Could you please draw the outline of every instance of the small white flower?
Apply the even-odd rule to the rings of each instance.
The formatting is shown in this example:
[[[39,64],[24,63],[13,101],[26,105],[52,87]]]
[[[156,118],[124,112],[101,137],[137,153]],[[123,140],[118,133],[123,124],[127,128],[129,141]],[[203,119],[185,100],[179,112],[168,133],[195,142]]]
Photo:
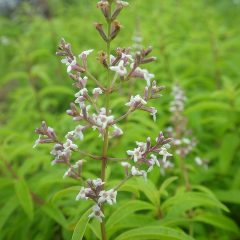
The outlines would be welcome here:
[[[88,92],[89,91],[85,88],[81,89],[80,91],[75,94],[75,98],[76,96],[78,99],[78,97],[86,95]]]
[[[135,107],[141,104],[144,105],[148,103],[139,95],[135,95],[137,96],[131,96],[130,101],[124,105],[131,107]]]
[[[104,215],[101,210],[99,206],[97,204],[92,207],[93,212],[89,215],[89,218],[93,218],[94,217],[100,222],[102,222],[102,218],[104,218]]]
[[[64,178],[68,177],[72,175],[72,168],[71,167],[64,173],[63,178]]]
[[[95,50],[91,49],[89,50],[83,51],[80,55],[79,53],[79,58],[87,57],[87,56]]]
[[[134,166],[131,168],[131,172],[132,176],[143,176],[145,180],[147,177],[147,172],[143,170],[140,170]]]
[[[118,126],[114,124],[113,127],[114,129],[112,135],[115,137],[121,136],[123,133],[122,129],[118,127]]]
[[[67,139],[73,139],[75,134],[75,132],[73,131],[71,131],[67,133],[65,137]]]
[[[87,200],[89,197],[85,196],[90,193],[91,193],[92,190],[90,188],[86,188],[82,187],[80,191],[76,197],[76,201],[79,201],[81,199]]]
[[[67,65],[68,67],[67,66],[67,71],[68,73],[71,72],[73,66],[75,66],[77,64],[76,59],[76,58],[75,56],[73,60],[67,57],[61,60],[62,63]]]
[[[92,180],[93,185],[96,187],[98,187],[104,185],[105,181],[104,183],[100,178],[96,178],[98,179]]]
[[[84,138],[83,132],[84,126],[80,125],[79,125],[75,128],[74,132],[74,136],[77,137],[82,141]]]
[[[200,166],[203,165],[203,162],[201,158],[200,157],[196,157],[195,160],[196,164]]]
[[[123,60],[125,64],[128,64],[130,60],[132,63],[134,60],[132,56],[133,55],[122,53],[121,59]]]
[[[103,129],[105,129],[108,125],[109,124],[113,122],[114,118],[113,116],[106,116],[105,114],[101,114],[101,112],[97,117],[96,115],[96,119],[95,119],[98,126],[102,128]]]
[[[77,169],[83,165],[83,160],[78,160],[73,166],[73,168]]]
[[[161,147],[161,149],[159,153],[159,154],[163,156],[163,157],[162,161],[165,162],[166,162],[167,157],[172,156],[172,154],[168,153],[167,148],[168,148],[167,143],[165,147],[165,145]]]
[[[142,152],[140,147],[137,147],[139,148],[135,148],[134,150],[129,150],[128,149],[127,154],[133,157],[134,162],[137,162],[140,158],[141,160],[142,156],[143,152]]]
[[[121,162],[121,165],[126,168],[130,168],[132,166],[127,162]]]
[[[93,95],[96,96],[101,95],[103,93],[101,88],[94,88],[92,92]]]
[[[151,109],[151,114],[153,117],[154,122],[156,122],[156,120],[157,108],[156,110],[153,106]]]
[[[125,1],[123,1],[117,0],[116,3],[124,7],[130,6],[129,5],[129,3]]]
[[[124,67],[124,62],[122,59],[117,66],[111,66],[110,69],[111,70],[117,73],[121,76],[123,76],[127,75],[127,70],[125,66]]]
[[[147,83],[148,88],[151,84],[150,81],[150,80],[155,77],[155,75],[150,73],[145,69],[143,69],[144,80],[145,79]]]
[[[36,148],[40,143],[41,135],[39,135],[39,137],[35,142],[33,146],[33,148]]]
[[[117,191],[115,191],[112,189],[111,189],[107,191],[104,190],[99,193],[99,196],[98,203],[101,204],[105,202],[106,202],[110,205],[115,204],[113,203],[117,203],[116,202]]]
[[[187,144],[187,145],[191,143],[191,140],[188,138],[182,138],[182,142],[185,144]]]
[[[78,148],[79,147],[75,144],[73,144],[73,143],[70,139],[66,139],[68,140],[63,144],[64,149],[69,150],[77,150]]]

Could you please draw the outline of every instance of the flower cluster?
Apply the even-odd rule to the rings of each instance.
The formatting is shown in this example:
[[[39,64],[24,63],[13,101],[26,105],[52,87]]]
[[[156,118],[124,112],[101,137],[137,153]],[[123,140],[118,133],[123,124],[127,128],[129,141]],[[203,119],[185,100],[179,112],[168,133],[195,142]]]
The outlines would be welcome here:
[[[116,203],[117,190],[116,192],[113,188],[107,191],[106,191],[102,188],[105,183],[100,178],[93,180],[87,180],[87,183],[88,187],[82,187],[79,193],[76,197],[77,202],[81,199],[86,200],[90,199],[94,201],[96,204],[92,207],[93,212],[88,216],[90,217],[95,217],[101,222],[102,222],[102,218],[104,218],[104,214],[101,210],[101,205],[105,203],[111,205]]]
[[[117,189],[129,178],[135,176],[142,176],[146,178],[148,173],[151,172],[154,166],[158,167],[163,171],[173,164],[167,160],[171,155],[168,151],[171,138],[165,138],[161,132],[156,140],[156,143],[152,144],[149,137],[146,142],[136,142],[137,146],[134,150],[127,150],[128,158],[123,159],[108,156],[108,148],[110,139],[121,136],[124,132],[118,125],[118,123],[136,110],[141,110],[148,113],[156,120],[157,109],[148,105],[151,100],[161,97],[160,92],[165,88],[157,85],[156,81],[151,80],[156,76],[141,66],[156,60],[156,58],[148,55],[153,51],[151,47],[138,49],[140,50],[131,54],[130,48],[118,48],[114,51],[110,51],[110,43],[118,34],[121,29],[121,25],[116,19],[123,8],[128,6],[128,2],[116,0],[102,0],[97,3],[97,7],[100,9],[106,20],[108,27],[104,28],[102,23],[96,23],[95,26],[102,39],[106,42],[107,52],[102,51],[98,53],[97,59],[103,68],[107,73],[107,82],[102,82],[94,76],[88,66],[88,62],[94,49],[85,50],[79,54],[74,54],[72,50],[71,45],[62,39],[58,47],[57,56],[61,56],[61,63],[65,64],[67,73],[73,81],[73,85],[76,89],[74,96],[69,108],[66,112],[73,120],[76,124],[73,130],[66,133],[64,141],[59,140],[56,135],[54,130],[43,122],[42,127],[35,130],[39,137],[35,144],[50,143],[54,144],[51,154],[55,157],[51,165],[60,164],[64,164],[68,167],[63,177],[70,177],[83,182],[83,186],[75,200],[91,200],[95,203],[89,216],[97,218],[100,222],[104,221],[104,213],[103,209],[105,204],[111,205],[116,203]],[[111,93],[118,90],[118,81],[126,82],[133,78],[140,78],[146,81],[142,94],[132,95],[125,105],[128,109],[125,113],[118,117],[115,117],[109,103]],[[105,168],[110,161],[120,161],[126,172],[126,178],[121,181],[114,189],[105,190]],[[89,179],[84,179],[82,175],[83,159],[79,160],[72,163],[72,156],[74,152],[80,153],[86,157],[86,161],[90,158],[102,163],[101,177],[93,180]],[[91,130],[98,131],[100,137],[103,141],[101,154],[97,156],[82,150],[80,146],[77,145],[77,141],[84,141],[84,137],[86,132]],[[91,81],[95,84],[94,88],[90,88],[88,82]],[[127,160],[133,160],[133,163],[123,162]],[[104,29],[108,29],[106,33]]]
[[[170,149],[170,145],[169,143],[173,140],[170,138],[165,138],[162,132],[160,132],[158,137],[156,139],[156,144],[152,145],[150,137],[148,137],[146,142],[136,142],[137,147],[132,150],[128,150],[127,153],[131,158],[133,160],[133,164],[132,165],[126,162],[123,162],[122,165],[126,170],[126,175],[129,176],[129,175],[136,176],[142,176],[146,179],[148,173],[152,171],[154,167],[155,166],[159,167],[162,171],[167,168],[172,167],[172,163],[167,160],[168,156],[169,157],[173,155],[168,152],[169,147]],[[156,154],[162,156],[161,158],[157,158]],[[140,168],[144,168],[146,169],[147,166],[147,170],[142,169],[140,171]]]
[[[170,109],[169,109],[172,114],[172,122],[173,126],[168,127],[166,130],[169,136],[173,138],[173,144],[175,147],[175,153],[184,158],[193,151],[195,146],[196,146],[197,142],[195,138],[190,135],[192,135],[191,131],[187,128],[187,119],[184,115],[183,113],[185,108],[185,104],[187,100],[187,99],[184,92],[181,87],[177,84],[175,84],[172,89],[172,93],[173,99],[170,105]],[[195,161],[197,165],[201,166],[205,165],[207,161],[203,161],[198,157],[196,157]]]

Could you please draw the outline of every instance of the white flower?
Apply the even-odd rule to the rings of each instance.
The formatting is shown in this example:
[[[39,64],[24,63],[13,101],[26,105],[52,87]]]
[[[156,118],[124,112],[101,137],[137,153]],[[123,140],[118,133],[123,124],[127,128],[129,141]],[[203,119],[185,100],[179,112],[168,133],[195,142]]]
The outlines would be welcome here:
[[[118,126],[114,124],[113,127],[114,129],[112,135],[115,137],[122,135],[123,133],[122,129],[118,127]]]
[[[79,58],[87,57],[87,56],[95,50],[91,49],[89,50],[83,51],[80,55],[79,53]]]
[[[89,197],[85,196],[90,193],[91,193],[92,190],[90,188],[86,188],[82,187],[80,191],[76,197],[76,201],[79,201],[81,199],[87,200]]]
[[[139,95],[135,95],[137,96],[131,96],[130,101],[124,105],[131,107],[135,107],[141,104],[144,105],[148,103]]]
[[[147,172],[149,172],[153,170],[154,165],[158,165],[156,166],[160,167],[160,164],[156,156],[152,154],[151,153],[151,157],[149,161],[147,162],[151,165],[150,166]]]
[[[133,150],[129,150],[128,149],[127,154],[133,157],[134,162],[136,162],[140,159],[142,158],[142,154],[145,152],[142,152],[141,148],[139,147],[137,148],[136,148]]]
[[[61,60],[62,63],[67,65],[68,67],[67,66],[67,71],[68,73],[71,72],[72,68],[72,66],[75,66],[77,64],[76,59],[76,58],[75,56],[73,60],[67,57]]]
[[[156,122],[156,120],[157,108],[156,110],[153,106],[151,109],[151,114],[153,117],[154,122]]]
[[[67,139],[73,139],[75,134],[74,131],[71,131],[67,133],[65,137]]]
[[[68,140],[63,144],[64,149],[69,150],[77,150],[78,148],[79,147],[75,144],[73,144],[73,143],[70,139],[66,139]]]
[[[151,84],[150,81],[150,80],[155,77],[155,75],[150,73],[145,69],[141,70],[143,71],[144,79],[146,80],[148,88]]]
[[[40,144],[41,136],[40,134],[39,137],[35,142],[33,146],[33,148],[35,148]]]
[[[131,172],[132,176],[143,176],[146,180],[147,176],[147,172],[143,170],[140,170],[134,166],[131,168]]]
[[[167,145],[162,146],[160,151],[159,154],[163,156],[163,157],[162,161],[165,162],[166,162],[167,157],[172,156],[172,154],[168,153],[167,148],[169,148],[169,145],[165,144]]]
[[[78,97],[86,95],[88,92],[89,91],[85,88],[81,89],[80,91],[75,94],[75,98],[76,96],[78,99]]]
[[[99,196],[98,203],[101,204],[105,202],[106,202],[110,205],[115,204],[113,203],[117,203],[116,202],[117,191],[115,191],[112,189],[111,189],[107,191],[104,190],[99,193]]]
[[[77,169],[82,166],[83,162],[83,160],[78,160],[73,166],[73,168]]]
[[[122,59],[117,66],[111,66],[110,69],[111,70],[117,73],[121,76],[123,76],[127,75],[127,70],[124,65],[124,61]]]
[[[134,60],[132,56],[133,55],[122,53],[121,59],[123,60],[125,64],[128,64],[130,59],[131,62],[135,61]]]
[[[201,158],[200,157],[196,157],[195,160],[196,164],[200,166],[203,165],[203,162]]]
[[[105,182],[103,182],[100,178],[96,178],[98,179],[92,180],[93,185],[96,187],[102,186]]]
[[[130,6],[129,5],[129,3],[125,1],[123,1],[117,0],[116,3],[124,7]]]
[[[191,143],[191,140],[188,138],[182,138],[182,142],[185,144],[187,144],[187,145]]]
[[[89,218],[93,218],[94,217],[101,222],[102,222],[102,218],[104,218],[104,215],[101,210],[99,206],[97,204],[92,207],[93,212],[89,215]]]
[[[126,168],[130,168],[132,166],[127,162],[121,162],[121,165]]]
[[[94,88],[92,92],[93,95],[96,96],[97,96],[103,93],[101,88]]]
[[[73,136],[80,138],[81,142],[83,140],[84,136],[82,130],[83,132],[84,126],[80,125],[79,125],[75,128],[74,133],[75,135]]]
[[[95,120],[97,124],[97,126],[102,127],[100,128],[104,129],[108,126],[107,125],[112,123],[114,119],[114,117],[112,116],[108,116],[104,114],[103,115],[100,111],[100,114],[98,116],[94,116]]]
[[[64,173],[63,178],[69,177],[73,175],[72,168],[71,167]]]

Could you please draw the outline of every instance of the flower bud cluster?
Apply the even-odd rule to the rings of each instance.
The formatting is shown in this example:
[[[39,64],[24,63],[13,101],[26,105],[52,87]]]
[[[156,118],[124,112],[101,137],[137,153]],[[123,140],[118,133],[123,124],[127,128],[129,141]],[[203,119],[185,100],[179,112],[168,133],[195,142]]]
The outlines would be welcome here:
[[[195,138],[191,136],[192,134],[190,130],[186,127],[187,123],[187,119],[183,114],[185,108],[185,104],[187,100],[187,99],[183,90],[178,84],[174,84],[172,89],[172,93],[173,99],[170,105],[170,109],[169,109],[172,114],[172,121],[173,127],[168,127],[166,130],[169,136],[174,139],[172,143],[173,143],[175,149],[175,153],[183,158],[184,158],[193,151],[195,147],[197,144],[197,142]],[[205,165],[207,161],[204,161],[197,157],[195,159],[196,164],[200,166],[204,166]]]
[[[96,203],[92,208],[93,212],[89,215],[90,218],[93,217],[97,218],[100,222],[102,222],[102,218],[104,218],[104,214],[102,213],[101,208],[102,204],[106,203],[110,205],[112,205],[116,203],[116,199],[117,193],[118,192],[113,189],[107,190],[103,190],[103,185],[105,184],[99,177],[98,179],[92,180],[87,180],[87,183],[88,187],[82,187],[79,193],[76,197],[77,202],[78,201],[82,199],[85,200],[91,199],[92,200]]]
[[[171,156],[173,155],[168,152],[168,150],[170,147],[169,143],[173,140],[172,139],[164,137],[162,132],[160,132],[159,135],[156,140],[156,144],[152,145],[150,137],[148,137],[146,142],[136,142],[137,147],[136,148],[132,150],[128,150],[127,153],[133,161],[132,165],[127,162],[123,162],[122,165],[125,168],[127,176],[131,175],[132,176],[143,176],[146,180],[147,176],[147,173],[151,172],[153,170],[154,166],[165,169],[173,166],[173,164],[166,159]],[[157,155],[163,156],[161,158],[157,157]],[[145,170],[141,169],[143,166]]]

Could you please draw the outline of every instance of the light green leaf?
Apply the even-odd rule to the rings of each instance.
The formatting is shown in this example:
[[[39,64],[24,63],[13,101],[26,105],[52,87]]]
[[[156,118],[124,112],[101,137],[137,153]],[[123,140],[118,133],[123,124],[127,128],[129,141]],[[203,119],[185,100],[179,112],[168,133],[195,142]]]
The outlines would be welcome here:
[[[173,177],[171,177],[165,180],[161,185],[159,191],[159,195],[161,198],[161,196],[165,191],[166,188],[173,182],[179,178],[175,176]]]
[[[216,190],[218,191],[214,191],[219,200],[225,202],[237,204],[240,204],[240,190]]]
[[[132,200],[118,207],[116,211],[110,216],[106,224],[106,228],[108,232],[109,231],[118,223],[122,221],[128,216],[133,213],[137,211],[144,210],[150,210],[154,209],[154,206],[151,204],[141,201],[136,200]]]
[[[220,168],[221,173],[225,174],[228,172],[229,168],[230,167],[237,148],[238,148],[239,144],[239,137],[238,135],[233,133],[229,133],[224,136],[221,147],[219,153],[220,162],[219,160]]]
[[[16,198],[14,197],[16,196],[13,197],[9,199],[8,200],[1,208],[0,215],[1,216],[0,219],[0,232],[2,228],[9,217],[17,207],[18,206],[18,202]]]
[[[88,217],[92,210],[93,209],[90,209],[86,211],[81,217],[76,225],[76,226],[73,233],[72,240],[82,240],[83,237],[86,230],[87,225],[90,219],[89,217]]]
[[[229,218],[223,215],[207,213],[204,213],[204,214],[196,216],[195,216],[193,220],[196,221],[203,222],[209,224],[213,226],[218,227],[224,230],[231,231],[231,232],[238,233],[239,231],[237,224]]]
[[[67,222],[64,216],[60,210],[54,205],[49,203],[50,204],[47,204],[41,207],[42,211],[55,221],[61,225],[62,227],[67,228]]]
[[[51,197],[51,202],[55,202],[56,201],[65,195],[67,195],[69,193],[78,193],[80,191],[80,187],[78,186],[74,186],[61,190],[54,194],[52,198]]]
[[[185,192],[177,195],[167,200],[162,204],[162,209],[165,211],[169,210],[168,211],[167,217],[169,217],[178,216],[186,211],[195,207],[204,207],[215,208],[219,208],[228,212],[229,211],[226,206],[221,203],[218,199],[211,195],[205,193],[189,192]]]
[[[163,239],[174,240],[193,240],[193,238],[187,235],[180,231],[171,228],[165,227],[155,226],[153,227],[146,227],[134,229],[126,232],[117,237],[115,240],[154,240],[158,239],[165,240]]]
[[[29,218],[30,219],[32,220],[33,218],[34,213],[32,197],[30,191],[26,182],[24,179],[17,179],[15,182],[15,191],[17,196],[19,200],[19,202],[25,212]]]

